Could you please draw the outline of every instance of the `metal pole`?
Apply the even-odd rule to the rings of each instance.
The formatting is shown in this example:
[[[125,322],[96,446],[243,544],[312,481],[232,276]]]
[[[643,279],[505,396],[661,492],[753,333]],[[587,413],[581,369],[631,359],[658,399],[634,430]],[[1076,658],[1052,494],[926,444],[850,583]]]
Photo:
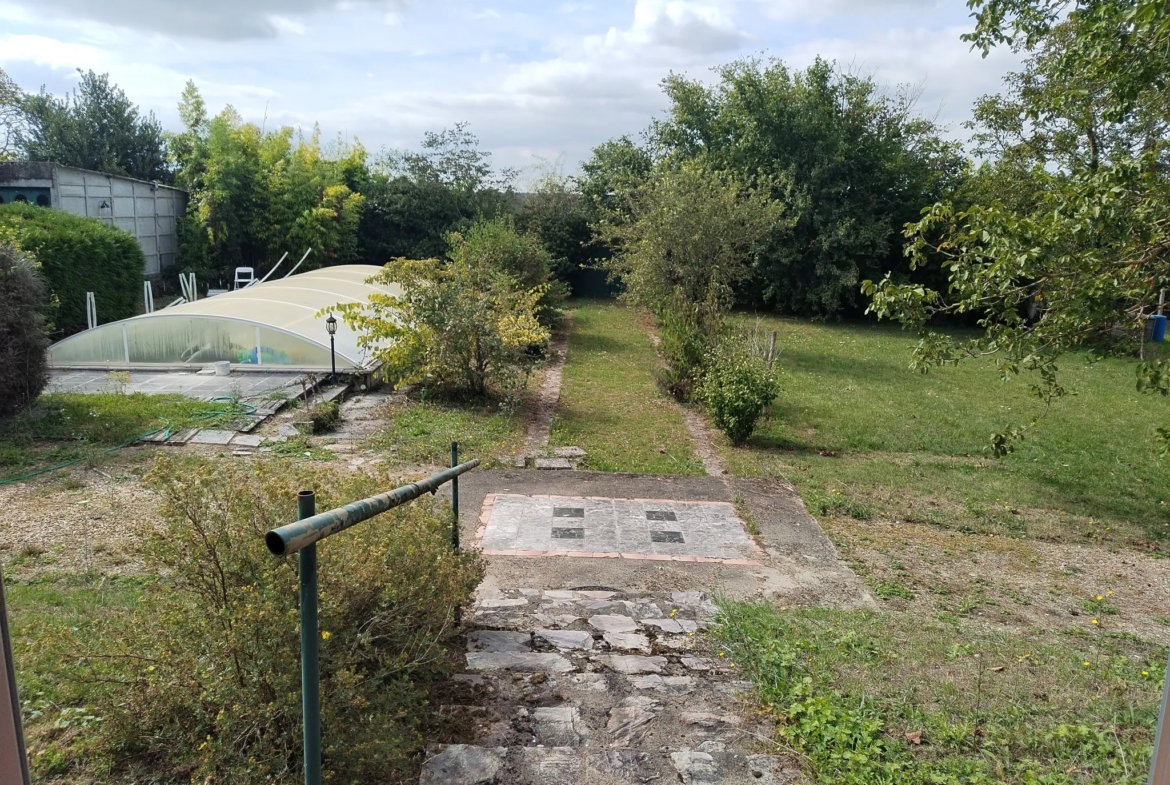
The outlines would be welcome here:
[[[315,542],[301,549],[299,555],[300,616],[304,763],[306,785],[322,785],[322,767],[319,682],[317,556]],[[298,518],[302,520],[316,515],[314,490],[298,492]]]
[[[331,384],[336,384],[336,372],[335,349],[335,336],[330,333],[331,353],[331,363],[332,367],[331,376]]]
[[[1170,707],[1170,657],[1168,657],[1166,676],[1164,680],[1164,689],[1149,776],[1148,785],[1170,785],[1170,727],[1168,727],[1167,714]]]
[[[453,516],[452,543],[454,552],[458,555],[460,548],[459,513],[459,482],[458,475],[452,479],[452,502]],[[459,465],[458,454],[458,442],[452,442],[451,447],[450,466],[453,468]]]

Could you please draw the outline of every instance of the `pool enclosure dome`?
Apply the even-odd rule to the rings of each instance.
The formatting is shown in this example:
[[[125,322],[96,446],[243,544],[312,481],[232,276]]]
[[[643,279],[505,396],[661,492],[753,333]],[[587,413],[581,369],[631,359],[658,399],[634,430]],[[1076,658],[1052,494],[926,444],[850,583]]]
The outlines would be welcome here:
[[[57,342],[49,348],[49,365],[58,368],[105,368],[201,366],[223,360],[242,367],[257,366],[303,371],[327,370],[331,368],[330,345],[324,317],[316,315],[334,304],[364,302],[374,293],[400,296],[400,287],[366,283],[382,269],[371,265],[349,265],[324,268],[275,280],[99,326]],[[339,319],[335,338],[337,370],[360,372],[372,370],[375,363],[357,344],[357,334]]]

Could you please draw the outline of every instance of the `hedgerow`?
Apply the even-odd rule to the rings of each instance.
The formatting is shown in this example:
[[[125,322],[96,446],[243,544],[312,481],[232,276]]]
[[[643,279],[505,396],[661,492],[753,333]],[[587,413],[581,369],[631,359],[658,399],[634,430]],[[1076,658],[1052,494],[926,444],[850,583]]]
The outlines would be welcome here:
[[[44,284],[34,262],[0,237],[0,417],[8,416],[20,410],[37,398],[48,380],[46,353],[48,342],[43,314]]]
[[[52,317],[55,329],[68,334],[86,328],[86,292],[94,291],[99,320],[103,323],[131,317],[137,313],[145,267],[145,257],[137,241],[131,234],[90,219],[55,210],[18,203],[0,205],[0,226],[12,229],[20,246],[37,258],[51,295],[59,302]]]

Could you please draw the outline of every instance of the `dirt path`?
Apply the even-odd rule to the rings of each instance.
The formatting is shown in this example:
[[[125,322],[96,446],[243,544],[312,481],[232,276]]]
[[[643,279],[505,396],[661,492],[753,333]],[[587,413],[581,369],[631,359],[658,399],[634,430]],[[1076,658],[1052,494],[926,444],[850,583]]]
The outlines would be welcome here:
[[[562,372],[565,364],[568,343],[572,328],[571,316],[567,316],[561,329],[555,336],[549,350],[549,359],[546,365],[533,413],[526,425],[522,445],[522,454],[532,454],[543,450],[549,444],[556,407],[560,397]]]
[[[710,476],[722,478],[726,474],[721,457],[714,442],[714,432],[704,416],[691,408],[682,406],[682,412],[685,423],[692,440],[695,452],[702,462],[705,470]]]

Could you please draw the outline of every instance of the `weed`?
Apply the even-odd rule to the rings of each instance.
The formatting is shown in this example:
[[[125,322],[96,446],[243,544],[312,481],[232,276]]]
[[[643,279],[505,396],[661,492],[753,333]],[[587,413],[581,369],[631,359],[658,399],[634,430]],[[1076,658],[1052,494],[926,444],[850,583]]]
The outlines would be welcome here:
[[[883,581],[876,584],[874,588],[875,595],[883,599],[887,599],[897,597],[908,600],[913,600],[915,596],[911,591],[900,583]]]
[[[1103,595],[1095,595],[1097,596],[1087,598],[1081,601],[1080,606],[1081,610],[1091,615],[1116,615],[1120,613],[1119,609],[1108,601],[1107,596]]]

